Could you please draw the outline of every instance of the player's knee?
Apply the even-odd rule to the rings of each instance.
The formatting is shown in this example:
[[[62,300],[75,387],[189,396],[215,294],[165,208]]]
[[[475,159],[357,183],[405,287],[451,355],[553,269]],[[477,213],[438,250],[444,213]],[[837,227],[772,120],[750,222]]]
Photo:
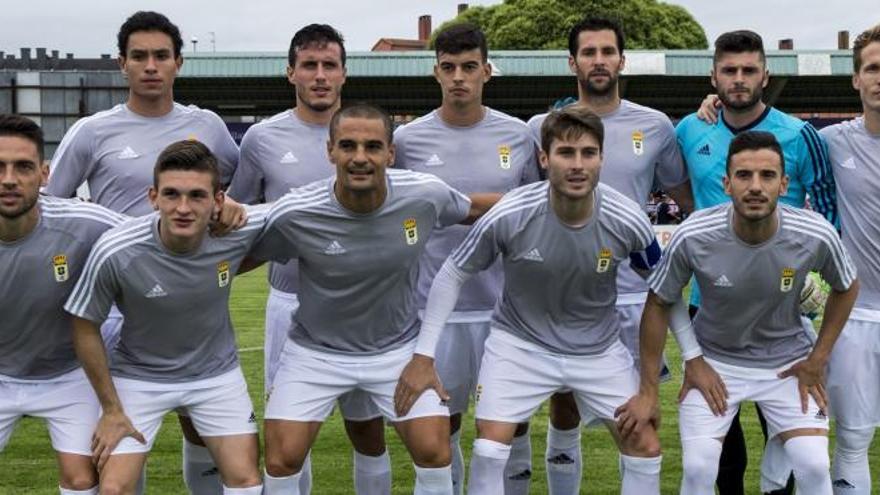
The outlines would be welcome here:
[[[285,477],[293,475],[301,471],[305,460],[305,456],[297,456],[291,453],[286,453],[280,450],[267,450],[266,454],[265,465],[266,472],[271,476],[276,477]]]
[[[223,485],[230,488],[247,488],[256,486],[262,484],[262,479],[258,471],[256,469],[252,470],[248,470],[247,472],[235,473],[223,479]]]
[[[837,425],[835,451],[837,455],[842,455],[848,457],[858,457],[867,456],[868,452],[874,433],[874,428],[853,429],[842,426],[838,423]]]
[[[101,482],[99,489],[99,493],[102,495],[133,495],[135,492],[136,482],[129,483],[125,483],[119,480],[111,479],[106,479]]]
[[[828,452],[828,439],[824,436],[801,436],[787,439],[784,448],[791,462],[796,478],[803,480],[811,480],[820,479],[829,475],[830,463]]]
[[[718,471],[718,465],[721,449],[721,442],[711,438],[699,438],[682,441],[683,452],[682,465],[684,485],[694,487],[713,487]]]
[[[661,455],[661,448],[659,438],[653,430],[649,433],[644,433],[636,436],[628,446],[626,454],[638,457],[656,457]]]
[[[550,421],[554,428],[561,430],[570,430],[579,427],[581,419],[573,393],[557,393],[551,396],[549,411]]]
[[[65,489],[75,491],[85,491],[95,487],[98,483],[96,478],[93,474],[85,473],[76,473],[62,477],[59,484],[65,488]]]
[[[345,421],[345,428],[354,448],[358,453],[366,456],[375,457],[382,455],[386,449],[384,434],[384,424],[381,418],[364,421]]]
[[[451,451],[448,438],[435,438],[433,435],[429,438],[421,438],[417,445],[413,446],[411,451],[414,463],[418,466],[428,468],[438,468],[447,466],[451,464]]]

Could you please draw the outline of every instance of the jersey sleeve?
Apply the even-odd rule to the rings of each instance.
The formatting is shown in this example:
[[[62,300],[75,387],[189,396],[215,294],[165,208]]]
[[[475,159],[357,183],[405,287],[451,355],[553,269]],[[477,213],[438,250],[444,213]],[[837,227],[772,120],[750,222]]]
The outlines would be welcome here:
[[[687,285],[693,273],[693,270],[688,260],[685,243],[674,234],[667,250],[663,254],[651,275],[647,280],[649,288],[666,303],[672,303],[681,298],[683,288]]]
[[[110,257],[106,253],[107,244],[99,240],[89,255],[82,273],[64,306],[65,311],[75,316],[100,324],[105,320],[114,302],[119,291],[117,272]]]
[[[407,151],[406,153],[407,140],[406,135],[407,131],[405,130],[406,125],[396,128],[393,134],[393,142],[395,149],[395,153],[394,162],[392,166],[393,168],[402,169],[406,169],[406,159]]]
[[[658,155],[658,161],[655,165],[655,173],[656,179],[662,189],[667,190],[671,189],[682,184],[688,180],[688,175],[677,139],[676,132],[668,118],[663,117],[660,124],[662,139],[660,152]]]
[[[524,166],[523,173],[521,178],[520,185],[530,184],[540,180],[540,167],[538,159],[538,148],[533,137],[530,128],[526,132],[530,135],[524,140],[523,147],[524,145],[526,156],[526,162]]]
[[[254,204],[260,201],[263,195],[264,177],[259,160],[259,138],[253,127],[244,135],[241,145],[238,165],[232,178],[228,193],[236,201],[247,204]]]
[[[85,118],[73,125],[63,138],[51,161],[49,177],[45,192],[50,195],[63,198],[69,198],[74,196],[78,187],[90,176],[95,166],[95,159],[93,151],[94,136]]]
[[[286,262],[297,257],[296,243],[294,233],[294,203],[292,193],[288,193],[269,208],[265,213],[264,225],[259,235],[250,250],[248,256],[260,261]]]
[[[810,198],[813,209],[820,214],[833,225],[839,226],[836,197],[835,183],[828,153],[827,145],[824,140],[810,123],[806,123],[800,131],[800,144],[798,148],[798,160],[797,169],[799,174],[798,178],[805,188]]]
[[[212,121],[212,126],[214,134],[214,145],[211,150],[217,158],[218,166],[220,173],[220,182],[223,187],[229,186],[237,167],[239,159],[239,151],[238,147],[221,118],[212,112],[206,111]]]
[[[471,202],[468,196],[449,186],[445,182],[439,181],[435,202],[437,214],[437,221],[438,225],[443,227],[460,223],[467,218],[470,210]]]
[[[836,291],[844,291],[849,289],[857,276],[856,268],[838,235],[831,225],[825,225],[824,231],[820,237],[821,252],[816,258],[816,265],[812,268],[819,272],[824,280]]]
[[[501,233],[503,217],[499,217],[498,203],[473,225],[468,234],[459,246],[449,255],[449,260],[455,268],[466,274],[472,274],[486,269],[491,266],[502,251]]]

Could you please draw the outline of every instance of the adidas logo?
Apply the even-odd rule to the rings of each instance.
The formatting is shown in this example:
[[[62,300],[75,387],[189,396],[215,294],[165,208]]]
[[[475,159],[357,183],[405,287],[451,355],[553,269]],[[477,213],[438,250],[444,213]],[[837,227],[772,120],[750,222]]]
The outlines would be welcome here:
[[[217,476],[219,473],[219,469],[215,466],[200,473],[201,477],[213,476]]]
[[[432,156],[423,164],[428,167],[435,166],[439,166],[444,164],[444,163],[436,154],[432,154]]]
[[[710,148],[708,144],[705,144],[699,149],[697,153],[701,155],[709,156],[711,153]]]
[[[856,167],[855,162],[853,157],[851,157],[841,163],[840,165],[842,168],[851,169],[856,169]]]
[[[555,472],[568,473],[575,473],[575,460],[563,452],[555,456],[547,458],[547,462],[552,465],[551,469]]]
[[[836,488],[854,489],[857,487],[851,483],[844,479],[839,479],[832,482],[832,486]]]
[[[815,419],[819,420],[823,420],[827,419],[827,416],[824,411],[820,409],[815,416]]]
[[[299,162],[298,158],[290,151],[289,151],[280,159],[280,163],[284,164],[297,163]]]
[[[732,282],[726,277],[727,276],[722,274],[714,283],[713,285],[717,287],[733,287],[733,286]]]
[[[509,476],[508,479],[514,481],[521,481],[530,480],[532,476],[532,472],[528,469],[526,469],[519,473]]]
[[[250,414],[248,421],[248,423],[255,423],[257,422],[257,418],[256,417],[255,412],[252,411]]]
[[[542,262],[544,261],[540,253],[537,248],[534,248],[528,252],[524,257],[524,259],[536,262]]]
[[[347,251],[338,241],[334,240],[324,249],[324,253],[328,255],[338,255],[345,254]]]
[[[146,298],[154,298],[167,296],[167,294],[161,286],[158,283],[151,289],[145,295]]]
[[[121,152],[117,156],[118,159],[132,159],[140,157],[130,146],[126,146],[126,148]]]

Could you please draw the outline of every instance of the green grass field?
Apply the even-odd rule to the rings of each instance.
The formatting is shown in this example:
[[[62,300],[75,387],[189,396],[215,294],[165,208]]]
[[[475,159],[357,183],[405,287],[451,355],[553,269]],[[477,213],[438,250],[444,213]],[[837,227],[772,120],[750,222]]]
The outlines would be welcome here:
[[[0,494],[57,494],[55,463],[45,426],[41,422],[29,418],[20,422],[10,442],[0,456]],[[262,414],[263,404],[262,354],[264,307],[267,291],[264,268],[235,279],[232,301],[232,314],[236,329],[243,367],[258,416]],[[313,451],[314,494],[353,494],[351,454],[339,415],[334,413],[323,428]],[[581,493],[612,494],[619,492],[618,457],[612,441],[605,429],[590,429],[583,436],[584,478]],[[180,472],[180,433],[173,415],[168,415],[149,459],[147,494],[186,494]],[[681,371],[676,364],[673,368],[674,379],[661,387],[663,406],[661,437],[664,454],[662,473],[662,494],[678,493],[681,470],[681,458],[675,401]],[[544,406],[536,415],[532,423],[533,471],[532,494],[547,493],[543,456],[546,434],[547,414]],[[748,493],[758,493],[759,474],[757,469],[763,441],[753,407],[745,406],[742,415],[751,457],[746,481]],[[412,492],[413,472],[408,456],[391,428],[387,432],[393,466],[393,493],[407,494]],[[470,414],[464,421],[462,444],[467,463],[474,433],[473,418]],[[875,444],[871,450],[871,470],[876,476],[880,467],[880,448]],[[669,363],[678,363],[677,347],[672,343],[667,348]]]

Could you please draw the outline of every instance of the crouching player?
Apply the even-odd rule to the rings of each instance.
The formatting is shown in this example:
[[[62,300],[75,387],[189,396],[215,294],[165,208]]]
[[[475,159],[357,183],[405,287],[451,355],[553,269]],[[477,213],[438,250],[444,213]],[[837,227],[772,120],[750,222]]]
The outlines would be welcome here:
[[[679,422],[683,453],[682,495],[712,493],[723,440],[742,400],[756,401],[766,416],[770,438],[778,436],[793,468],[798,494],[831,494],[824,375],[831,350],[850,312],[858,291],[855,269],[833,226],[815,213],[782,205],[777,207],[778,198],[786,192],[788,178],[784,175],[782,150],[771,133],[750,131],[739,134],[730,144],[723,187],[733,202],[694,213],[676,232],[665,255],[649,282],[651,291],[642,321],[641,350],[643,370],[658,366],[665,337],[669,301],[676,301],[693,274],[701,287],[703,304],[693,324],[696,338],[705,355],[686,361],[686,374],[699,390],[690,390],[681,402]],[[624,434],[650,425],[658,407],[656,375],[642,372],[640,393],[628,402],[621,415]],[[833,289],[826,303],[822,326],[817,341],[808,321],[800,316],[799,296],[810,270],[817,270]]]
[[[148,198],[159,213],[128,221],[102,236],[92,250],[81,277],[64,307],[74,317],[74,346],[103,409],[92,442],[102,494],[132,493],[165,414],[176,409],[188,413],[218,466],[225,495],[255,495],[261,493],[256,419],[238,361],[228,306],[231,280],[263,225],[265,216],[254,209],[243,228],[223,237],[208,237],[208,224],[213,214],[219,213],[223,203],[216,157],[198,141],[181,141],[168,146],[158,157]],[[98,328],[115,302],[124,316],[120,340],[108,361]]]
[[[603,419],[621,449],[623,468],[622,494],[659,494],[660,446],[656,430],[649,426],[626,438],[619,437],[613,414],[638,387],[638,375],[631,356],[619,339],[619,322],[615,311],[617,270],[626,261],[645,276],[661,254],[649,221],[640,206],[610,187],[599,183],[604,129],[598,116],[581,107],[569,107],[548,115],[541,129],[541,164],[547,171],[549,180],[512,190],[476,224],[460,246],[452,253],[431,285],[418,353],[430,355],[439,330],[453,308],[462,284],[471,275],[490,266],[500,254],[503,261],[505,283],[501,301],[495,310],[478,381],[476,411],[478,437],[474,444],[468,494],[489,495],[503,493],[503,472],[517,424],[528,420],[542,402],[559,390],[573,390],[579,409]],[[406,404],[419,389],[410,384],[425,385],[430,371],[412,365],[401,379],[400,400]],[[681,303],[681,319],[688,320]]]

